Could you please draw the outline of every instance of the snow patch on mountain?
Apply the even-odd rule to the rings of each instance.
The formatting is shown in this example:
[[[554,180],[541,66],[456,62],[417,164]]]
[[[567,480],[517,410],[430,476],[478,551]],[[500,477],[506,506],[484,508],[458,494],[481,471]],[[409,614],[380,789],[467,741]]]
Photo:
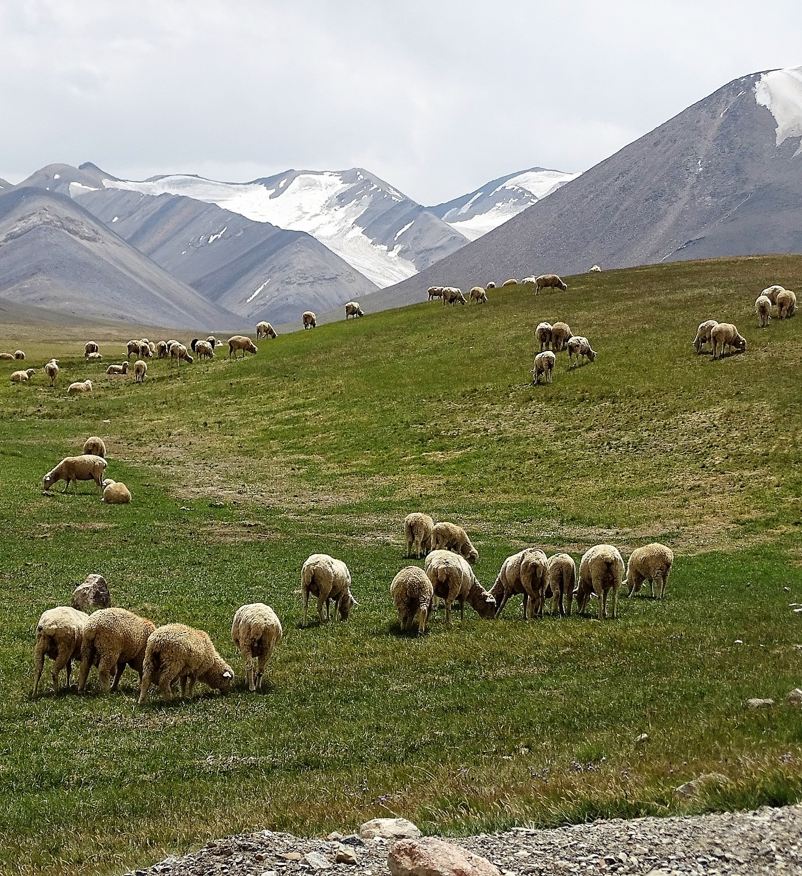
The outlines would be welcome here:
[[[776,145],[780,146],[787,138],[802,138],[802,67],[774,70],[763,74],[755,85],[755,98],[758,104],[767,108],[773,114],[776,124]],[[802,140],[795,154],[795,156],[802,152]]]

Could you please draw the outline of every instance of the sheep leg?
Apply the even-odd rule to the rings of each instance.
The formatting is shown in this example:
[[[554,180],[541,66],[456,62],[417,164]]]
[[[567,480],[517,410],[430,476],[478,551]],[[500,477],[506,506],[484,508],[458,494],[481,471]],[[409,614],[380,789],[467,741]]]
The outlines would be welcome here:
[[[566,616],[571,616],[572,612],[572,606],[574,593],[572,587],[567,588],[566,597],[567,604],[566,611]]]
[[[611,613],[610,615],[611,619],[616,619],[617,613],[618,587],[612,587],[611,608]]]
[[[194,690],[197,679],[196,674],[190,674],[181,677],[181,687],[182,697],[192,698],[194,694]]]
[[[140,694],[138,702],[140,705],[144,703],[150,687],[151,681],[151,675],[150,666],[147,669],[143,669],[143,673],[140,685]]]
[[[38,688],[43,670],[45,649],[43,640],[41,640],[36,644],[34,666],[34,677],[33,696],[36,696],[38,692]]]
[[[264,676],[266,664],[269,657],[269,652],[265,652],[259,657],[255,684],[256,686],[256,690],[261,690],[262,682]]]
[[[323,614],[323,608],[325,602],[326,614],[326,621],[330,621],[330,604],[328,598],[319,594],[317,602],[317,611],[320,623],[324,623]]]
[[[524,590],[522,597],[522,605],[523,619],[528,620],[531,615],[529,598],[528,594]]]
[[[495,614],[495,618],[499,618],[501,615],[510,595],[505,588]]]
[[[598,619],[602,620],[606,619],[607,599],[607,591],[602,588],[600,594],[597,589],[598,603]]]
[[[69,688],[70,672],[71,668],[70,664],[71,660],[71,648],[64,652],[60,651],[54,661],[52,672],[54,691],[57,694],[59,690],[59,675],[62,669],[66,667],[67,671],[67,685]]]
[[[418,627],[418,632],[419,636],[424,635],[429,610],[428,605],[424,604],[420,606],[418,615],[419,619]]]

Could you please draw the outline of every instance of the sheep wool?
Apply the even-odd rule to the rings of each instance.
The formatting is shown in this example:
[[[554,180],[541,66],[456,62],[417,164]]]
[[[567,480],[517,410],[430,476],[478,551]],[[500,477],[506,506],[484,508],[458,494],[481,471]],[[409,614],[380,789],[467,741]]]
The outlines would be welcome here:
[[[143,664],[147,642],[155,627],[151,621],[122,608],[105,608],[92,614],[85,625],[81,650],[81,670],[78,688],[81,692],[85,690],[91,666],[97,666],[99,685],[104,692],[116,691],[125,667],[129,666],[137,672],[142,681]],[[111,681],[112,671],[115,677]]]
[[[275,647],[282,641],[282,628],[279,619],[271,607],[263,603],[253,603],[241,606],[234,615],[231,632],[234,645],[240,650],[245,666],[248,689],[253,692],[261,689],[265,668]],[[253,668],[256,657],[256,669]]]
[[[303,329],[311,329],[316,327],[316,314],[311,311],[305,311],[302,316]]]
[[[434,521],[429,515],[418,512],[413,512],[405,517],[404,526],[407,552],[406,556],[420,558],[428,553],[432,548],[432,536],[434,528]]]
[[[567,291],[568,285],[564,283],[558,275],[554,274],[545,274],[536,278],[536,294],[539,294],[540,290],[546,288],[554,288],[559,289],[562,291]]]
[[[776,301],[779,319],[786,319],[794,316],[796,309],[797,302],[795,293],[789,290],[784,289],[777,294]]]
[[[571,616],[573,594],[576,577],[576,566],[572,557],[566,553],[556,553],[547,560],[546,585],[552,595],[552,615]]]
[[[635,549],[629,558],[624,585],[628,587],[628,596],[630,597],[639,592],[646,580],[650,583],[652,597],[659,599],[664,598],[665,590],[674,559],[673,551],[665,545],[658,543],[652,543]]]
[[[471,542],[465,530],[460,526],[447,521],[438,523],[434,526],[432,534],[432,550],[447,550],[455,552],[472,564],[478,560],[479,556],[478,552]]]
[[[552,349],[556,352],[561,352],[566,346],[568,341],[572,336],[572,332],[569,326],[565,322],[559,321],[553,324],[552,329]]]
[[[713,349],[713,359],[720,359],[724,354],[726,347],[731,351],[736,349],[742,352],[746,350],[747,342],[739,333],[735,325],[727,323],[718,323],[711,329],[711,338]]]
[[[497,607],[495,598],[483,588],[476,578],[471,567],[463,557],[451,551],[434,549],[426,558],[424,570],[432,585],[434,595],[444,600],[447,626],[451,624],[451,607],[455,599],[459,603],[461,617],[464,621],[464,604],[466,600],[484,620],[495,616]]]
[[[89,619],[88,615],[71,607],[61,606],[46,611],[42,614],[37,625],[37,633],[34,651],[34,675],[33,696],[37,695],[44,663],[45,656],[53,660],[52,675],[54,692],[59,693],[59,676],[62,669],[66,667],[66,683],[69,688],[72,661],[80,659],[83,632]]]
[[[310,594],[317,596],[317,611],[320,622],[323,623],[323,610],[324,604],[326,609],[326,620],[330,620],[330,603],[333,602],[343,621],[348,619],[352,607],[358,604],[351,594],[351,575],[345,563],[326,554],[311,554],[304,563],[301,572],[301,587],[303,603],[303,625],[307,626],[308,602]]]
[[[578,611],[583,614],[592,592],[598,597],[598,615],[600,620],[607,618],[608,598],[612,599],[610,617],[615,618],[616,614],[618,593],[624,576],[624,563],[619,551],[612,545],[600,544],[589,549],[581,558],[577,594]]]
[[[71,483],[75,483],[77,489],[77,480],[94,480],[99,489],[102,489],[103,476],[107,465],[106,460],[99,456],[90,454],[85,454],[75,457],[66,457],[53,469],[43,477],[43,489],[48,491],[54,483],[64,479],[66,483],[64,491],[66,493]]]
[[[527,548],[505,559],[490,593],[495,598],[497,605],[495,617],[499,617],[510,598],[515,595],[523,594],[523,618],[542,617],[545,594],[547,562],[545,553],[541,550],[533,548]]]
[[[257,339],[266,338],[274,339],[278,336],[271,324],[265,321],[262,321],[257,324],[256,329]]]
[[[102,496],[101,501],[110,504],[127,504],[131,502],[131,493],[125,484],[109,479],[103,480]]]
[[[98,436],[91,436],[84,441],[83,449],[83,453],[105,458],[107,451],[106,446],[103,439]]]
[[[236,357],[237,351],[242,350],[242,358],[245,358],[246,352],[253,354],[258,353],[258,348],[253,343],[249,337],[240,335],[236,335],[229,338],[228,342],[229,350],[229,358]]]
[[[425,571],[417,566],[408,566],[397,573],[393,579],[390,588],[390,593],[398,613],[400,626],[402,631],[408,630],[412,624],[416,615],[418,616],[418,635],[424,635],[427,620],[431,607],[433,595],[433,586]]]
[[[350,317],[355,318],[365,316],[358,302],[351,301],[345,304],[346,321]]]
[[[529,372],[533,374],[533,383],[537,385],[542,375],[545,383],[552,383],[553,379],[553,372],[556,362],[556,357],[554,352],[547,350],[536,354],[533,369]]]
[[[711,336],[712,329],[719,323],[713,319],[709,319],[699,324],[693,345],[698,355],[701,353],[702,348],[705,344],[712,343]]]

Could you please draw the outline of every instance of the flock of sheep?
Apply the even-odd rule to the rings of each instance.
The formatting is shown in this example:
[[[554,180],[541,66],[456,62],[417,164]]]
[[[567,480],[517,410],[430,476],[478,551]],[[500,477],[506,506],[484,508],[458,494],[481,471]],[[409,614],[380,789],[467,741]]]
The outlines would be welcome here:
[[[62,480],[66,482],[63,492],[67,492],[71,483],[77,487],[77,481],[94,481],[101,494],[101,501],[111,504],[128,504],[131,500],[131,494],[126,485],[104,477],[107,466],[105,441],[97,436],[91,436],[84,443],[82,455],[66,457],[43,476],[43,489],[46,493],[54,484]]]

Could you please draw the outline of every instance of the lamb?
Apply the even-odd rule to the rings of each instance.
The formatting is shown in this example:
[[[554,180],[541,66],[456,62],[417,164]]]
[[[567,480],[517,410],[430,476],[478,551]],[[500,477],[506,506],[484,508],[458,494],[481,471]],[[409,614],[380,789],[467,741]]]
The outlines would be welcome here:
[[[573,336],[570,327],[564,322],[558,321],[553,324],[552,329],[552,349],[556,352],[561,352],[566,347],[568,340]]]
[[[98,352],[91,352],[85,357],[89,361],[102,361],[102,355]]]
[[[54,691],[57,695],[59,689],[59,676],[62,669],[66,667],[66,682],[69,689],[72,661],[80,659],[83,634],[89,616],[83,612],[67,606],[61,606],[44,611],[37,624],[37,633],[34,651],[34,675],[33,696],[37,694],[46,655],[53,661],[52,675]]]
[[[416,615],[418,616],[418,636],[424,635],[427,619],[431,609],[433,594],[433,585],[425,571],[417,566],[407,566],[398,572],[394,577],[390,587],[390,593],[398,613],[401,630],[405,631],[409,629]]]
[[[135,362],[134,368],[135,380],[136,383],[144,383],[145,378],[148,370],[148,364],[143,360],[140,359]]]
[[[461,617],[464,620],[464,604],[466,600],[484,620],[494,617],[496,613],[496,599],[481,586],[468,563],[463,557],[448,550],[433,550],[427,557],[425,563],[425,572],[432,585],[433,595],[445,600],[446,625],[451,625],[451,605],[455,600],[459,601]]]
[[[587,358],[590,362],[594,362],[597,355],[586,338],[582,336],[572,336],[567,343],[567,347],[569,355],[569,368],[572,362],[578,366],[583,358]]]
[[[486,292],[481,286],[476,286],[471,289],[470,294],[470,301],[479,304],[483,303],[487,303],[488,299]]]
[[[63,480],[67,482],[63,493],[67,492],[71,482],[76,483],[80,480],[93,480],[101,490],[103,477],[107,463],[105,459],[99,456],[91,454],[84,454],[79,456],[65,458],[53,469],[43,477],[43,488],[46,492],[56,482]]]
[[[109,608],[111,604],[111,598],[107,582],[102,575],[93,573],[88,575],[82,584],[78,585],[74,590],[71,597],[71,607],[87,613],[90,608]]]
[[[84,351],[85,358],[91,353],[95,352],[99,352],[99,345],[95,342],[87,342],[85,345]]]
[[[534,366],[530,373],[534,375],[533,383],[536,385],[539,381],[540,376],[543,375],[545,383],[551,383],[553,372],[556,362],[556,357],[554,352],[548,350],[535,355]]]
[[[502,287],[508,287],[518,285],[518,280],[513,278],[512,278],[505,280],[502,285]]]
[[[271,607],[262,603],[245,604],[236,610],[233,620],[231,633],[234,644],[240,650],[245,666],[248,688],[251,692],[260,691],[266,665],[275,647],[282,640],[282,629],[279,619]],[[254,658],[257,658],[256,671],[254,671]]]
[[[556,288],[567,292],[568,286],[557,274],[545,274],[536,278],[536,294],[539,294],[540,290],[546,288]]]
[[[101,501],[110,504],[127,504],[131,502],[131,493],[125,484],[109,479],[104,479],[102,487],[102,496]]]
[[[478,552],[472,544],[466,532],[462,527],[450,522],[436,523],[432,531],[431,546],[432,550],[447,550],[455,552],[472,564],[476,562],[479,556]]]
[[[274,339],[278,336],[270,323],[265,321],[257,323],[256,329],[257,339],[266,338]],[[213,347],[214,345],[213,339],[208,341]]]
[[[540,351],[548,350],[550,348],[552,340],[552,325],[547,322],[540,322],[535,329],[535,335],[536,339],[540,344]]]
[[[431,286],[428,290],[428,300],[430,301],[434,299],[443,297],[443,286]]]
[[[594,273],[601,272],[601,269],[599,265],[595,264],[589,269],[589,272]]]
[[[733,348],[735,348],[742,352],[746,350],[747,342],[739,333],[735,325],[727,323],[718,323],[711,331],[711,338],[713,349],[713,359],[720,359],[724,354],[724,348],[729,347],[731,353]]]
[[[125,609],[109,607],[95,612],[86,623],[81,648],[81,668],[78,690],[84,693],[91,667],[98,666],[98,678],[101,689],[106,692],[115,692],[127,664],[137,672],[141,684],[143,677],[143,665],[148,640],[156,627],[152,622]],[[111,682],[112,670],[115,676]]]
[[[599,598],[598,616],[600,620],[607,618],[608,598],[611,590],[612,591],[610,616],[614,619],[616,615],[618,592],[621,586],[624,574],[624,562],[619,552],[613,545],[599,544],[587,550],[580,561],[579,582],[576,594],[579,613],[584,612],[592,592]]]
[[[499,618],[508,601],[514,595],[523,594],[523,618],[527,619],[533,616],[542,618],[546,579],[547,561],[545,553],[540,549],[527,548],[505,559],[490,593],[495,598],[497,605],[495,617]]]
[[[789,290],[783,290],[778,292],[776,301],[778,310],[779,319],[783,319],[793,317],[795,313],[797,303],[795,293]]]
[[[345,304],[346,321],[350,317],[356,318],[358,317],[365,316],[358,302],[351,301]]]
[[[46,363],[43,369],[50,381],[50,386],[54,386],[57,377],[59,373],[59,367],[57,359],[52,359],[47,363]]]
[[[107,367],[106,372],[107,375],[114,376],[127,375],[129,364],[128,360],[127,360],[121,364],[111,364]]]
[[[772,304],[772,305],[776,305],[777,301],[776,300],[778,293],[784,291],[784,287],[780,285],[773,285],[763,290],[760,294],[763,296],[768,297]]]
[[[449,304],[453,307],[457,303],[466,304],[466,300],[463,294],[459,288],[451,287],[445,287],[443,291],[443,305]]]
[[[330,620],[330,603],[334,601],[335,609],[340,612],[341,621],[347,621],[352,607],[358,604],[351,594],[351,575],[345,563],[326,554],[313,554],[304,562],[301,573],[301,585],[303,604],[303,626],[307,626],[308,604],[310,593],[317,596],[317,610],[320,622],[323,623],[323,610],[324,604],[326,609],[326,621]]]
[[[629,558],[624,585],[628,587],[628,596],[631,597],[639,591],[646,580],[650,582],[652,598],[663,599],[674,558],[673,550],[659,543],[652,543],[635,549]]]
[[[571,616],[573,594],[576,576],[576,565],[571,556],[565,553],[557,553],[547,560],[546,584],[547,588],[551,592],[553,600],[552,605],[552,615]],[[564,606],[567,601],[567,610]]]
[[[302,318],[303,328],[304,330],[316,327],[316,314],[311,311],[307,311],[303,313]]]
[[[767,327],[771,319],[770,314],[772,306],[771,300],[766,296],[761,294],[755,301],[755,313],[757,314],[760,327]]]
[[[178,623],[173,623],[158,628],[149,636],[145,652],[139,701],[142,705],[146,700],[151,683],[158,685],[165,700],[172,700],[171,684],[176,679],[180,679],[181,696],[192,697],[196,682],[200,681],[224,693],[228,693],[234,678],[233,670],[219,655],[207,633]]]
[[[718,325],[717,321],[713,319],[709,319],[699,324],[693,344],[698,356],[701,352],[702,347],[707,343],[712,344],[711,334],[714,327]]]
[[[181,361],[185,361],[190,364],[194,363],[194,358],[189,353],[186,346],[180,343],[174,343],[169,347],[170,361],[171,368],[174,360],[177,361],[179,369]]]
[[[85,380],[71,383],[68,388],[68,395],[77,395],[92,392],[93,388],[92,382],[89,378]]]
[[[215,350],[211,343],[203,340],[198,340],[195,345],[194,352],[199,359],[212,359],[215,355]]]
[[[27,368],[29,369],[14,371],[10,377],[11,382],[20,383],[28,382],[30,379],[36,372],[34,368]]]
[[[24,351],[17,349],[14,354],[14,359],[17,360],[23,360],[25,359],[25,355]]]
[[[434,526],[434,521],[429,515],[418,512],[412,512],[405,518],[404,525],[407,551],[406,556],[420,558],[428,553],[432,548],[432,537]]]

